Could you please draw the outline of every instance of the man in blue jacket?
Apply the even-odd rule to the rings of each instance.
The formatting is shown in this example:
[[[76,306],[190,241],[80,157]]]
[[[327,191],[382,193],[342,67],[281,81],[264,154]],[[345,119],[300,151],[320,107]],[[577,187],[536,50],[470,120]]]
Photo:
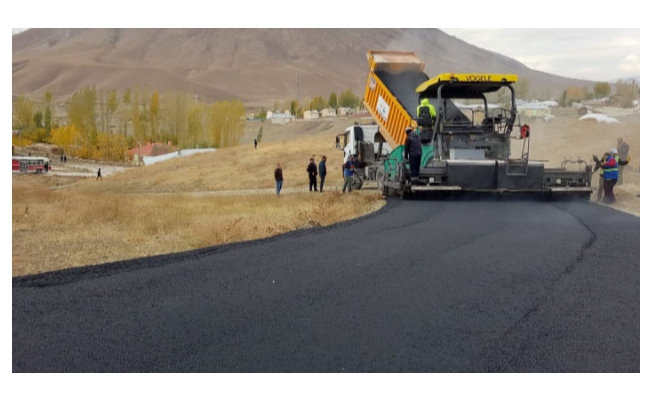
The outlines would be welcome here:
[[[606,154],[607,157],[605,162],[600,165],[604,172],[603,174],[604,180],[604,195],[603,202],[606,204],[610,204],[616,201],[613,189],[616,184],[618,180],[618,162],[615,155],[613,153]]]
[[[352,188],[353,178],[353,174],[355,173],[353,160],[353,156],[349,156],[346,162],[343,167],[344,183],[342,193],[344,193],[348,186],[348,192],[351,192]]]

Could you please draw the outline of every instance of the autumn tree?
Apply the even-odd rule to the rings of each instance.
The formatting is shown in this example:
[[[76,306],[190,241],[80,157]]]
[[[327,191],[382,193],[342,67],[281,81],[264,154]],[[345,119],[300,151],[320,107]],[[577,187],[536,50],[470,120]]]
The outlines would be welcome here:
[[[347,89],[340,94],[339,98],[338,103],[341,107],[358,108],[360,104],[360,98],[354,94],[351,89]]]
[[[67,125],[65,126],[53,128],[52,133],[52,143],[64,149],[64,152],[69,155],[78,156],[80,155],[77,149],[84,148],[81,144],[81,136],[76,129],[74,125]]]
[[[338,104],[337,100],[337,96],[336,93],[332,92],[329,96],[328,105],[329,108],[337,109]]]
[[[191,148],[199,148],[202,134],[203,127],[202,123],[203,115],[202,105],[197,103],[190,105],[189,113],[187,117],[188,131],[187,137],[180,137],[180,146]]]
[[[14,107],[14,128],[20,130],[22,135],[31,133],[33,129],[32,122],[33,124],[33,116],[34,102],[23,95],[20,95],[17,100]]]
[[[166,114],[168,115],[167,119],[169,124],[168,131],[172,137],[176,139],[176,142],[181,146],[186,140],[188,132],[188,116],[191,104],[192,104],[192,96],[186,92],[181,91],[173,93],[169,96],[164,96],[163,99],[170,98],[169,102],[166,103],[169,110]]]
[[[596,98],[601,99],[607,97],[611,94],[611,86],[609,83],[605,82],[597,82],[594,86],[593,90],[596,97]]]
[[[123,93],[122,100],[123,104],[128,105],[132,104],[131,103],[131,92],[130,88],[126,88],[124,92]]]
[[[118,107],[117,93],[116,89],[112,89],[108,94],[107,103],[108,116],[109,122],[113,119],[112,118]]]
[[[52,125],[52,116],[51,112],[52,100],[53,94],[49,91],[47,91],[44,96],[45,98],[44,122],[44,125],[46,136],[50,137],[51,133]]]
[[[154,140],[158,139],[158,129],[159,107],[159,93],[157,89],[152,95],[150,103],[149,114],[150,112],[151,135]]]
[[[210,118],[209,128],[212,139],[212,145],[216,148],[233,146],[239,144],[240,140],[244,133],[245,119],[244,119],[246,111],[243,103],[239,101],[223,101],[214,103],[209,110]]]
[[[97,130],[95,110],[95,106],[97,99],[97,92],[95,87],[87,87],[73,94],[67,105],[67,109],[69,124],[74,125],[81,136],[78,145],[83,147],[80,153],[80,157],[92,158],[94,155],[94,148],[97,138]]]
[[[104,90],[100,90],[98,91],[100,114],[100,125],[99,132],[111,132],[111,128],[112,124],[113,116],[118,107],[117,91],[113,89],[107,92]],[[126,96],[130,99],[130,95]]]
[[[617,100],[621,107],[630,107],[633,101],[640,98],[640,85],[634,80],[628,81],[622,80],[618,80],[615,85],[616,91],[615,95]]]
[[[146,142],[147,138],[148,113],[143,108],[141,103],[143,102],[143,90],[137,85],[130,94],[129,113],[129,121],[131,123],[132,134],[136,141]]]
[[[327,103],[323,96],[314,96],[310,103],[310,109],[312,110],[316,110],[320,111],[326,108]]]
[[[562,96],[559,103],[563,106],[568,106],[575,102],[580,102],[586,99],[589,90],[585,87],[581,87],[573,86],[569,87],[563,91]]]
[[[33,118],[34,122],[34,126],[38,129],[42,127],[43,123],[43,115],[41,111],[39,110],[37,110],[34,114]]]
[[[87,87],[73,94],[67,105],[67,111],[69,123],[78,127],[78,128],[82,133],[89,132],[96,132],[97,130],[95,114],[95,106],[97,98],[97,93],[95,87]]]

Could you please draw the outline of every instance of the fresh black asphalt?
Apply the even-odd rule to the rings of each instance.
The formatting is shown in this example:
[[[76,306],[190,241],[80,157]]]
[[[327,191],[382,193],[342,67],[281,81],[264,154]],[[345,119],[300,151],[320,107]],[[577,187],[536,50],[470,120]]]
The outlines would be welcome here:
[[[273,238],[172,255],[148,258],[12,279],[12,372],[594,372],[640,372],[640,218],[591,203],[464,200],[389,200],[387,207],[372,215],[335,226],[299,231]]]

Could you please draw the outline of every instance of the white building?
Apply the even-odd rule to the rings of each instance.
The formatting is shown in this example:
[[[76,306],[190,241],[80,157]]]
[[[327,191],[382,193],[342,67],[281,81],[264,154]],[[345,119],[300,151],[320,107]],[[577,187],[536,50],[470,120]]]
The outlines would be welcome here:
[[[294,119],[294,117],[290,115],[289,111],[284,112],[286,113],[274,113],[270,115],[272,116],[268,116],[268,120],[271,120],[272,124],[286,124],[292,122]]]
[[[347,107],[339,107],[337,110],[337,115],[342,116],[352,115],[353,111],[351,108]]]
[[[336,110],[331,108],[326,108],[321,111],[321,117],[333,117],[337,116]]]
[[[525,116],[533,118],[538,118],[547,119],[551,117],[551,110],[550,106],[546,103],[538,102],[532,102],[523,104],[518,107],[519,113]]]
[[[303,118],[306,120],[318,119],[319,117],[319,111],[315,110],[306,110],[305,112],[304,110],[304,114]]]

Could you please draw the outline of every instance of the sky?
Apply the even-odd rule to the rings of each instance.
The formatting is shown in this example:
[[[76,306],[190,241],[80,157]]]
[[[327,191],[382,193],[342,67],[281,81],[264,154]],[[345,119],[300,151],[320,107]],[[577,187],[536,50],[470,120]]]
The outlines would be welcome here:
[[[475,46],[498,53],[517,60],[530,68],[560,76],[597,81],[609,81],[622,78],[636,77],[640,76],[640,29],[621,29],[575,28],[571,29],[551,28],[484,28],[480,29],[458,28],[442,28],[444,32]]]

